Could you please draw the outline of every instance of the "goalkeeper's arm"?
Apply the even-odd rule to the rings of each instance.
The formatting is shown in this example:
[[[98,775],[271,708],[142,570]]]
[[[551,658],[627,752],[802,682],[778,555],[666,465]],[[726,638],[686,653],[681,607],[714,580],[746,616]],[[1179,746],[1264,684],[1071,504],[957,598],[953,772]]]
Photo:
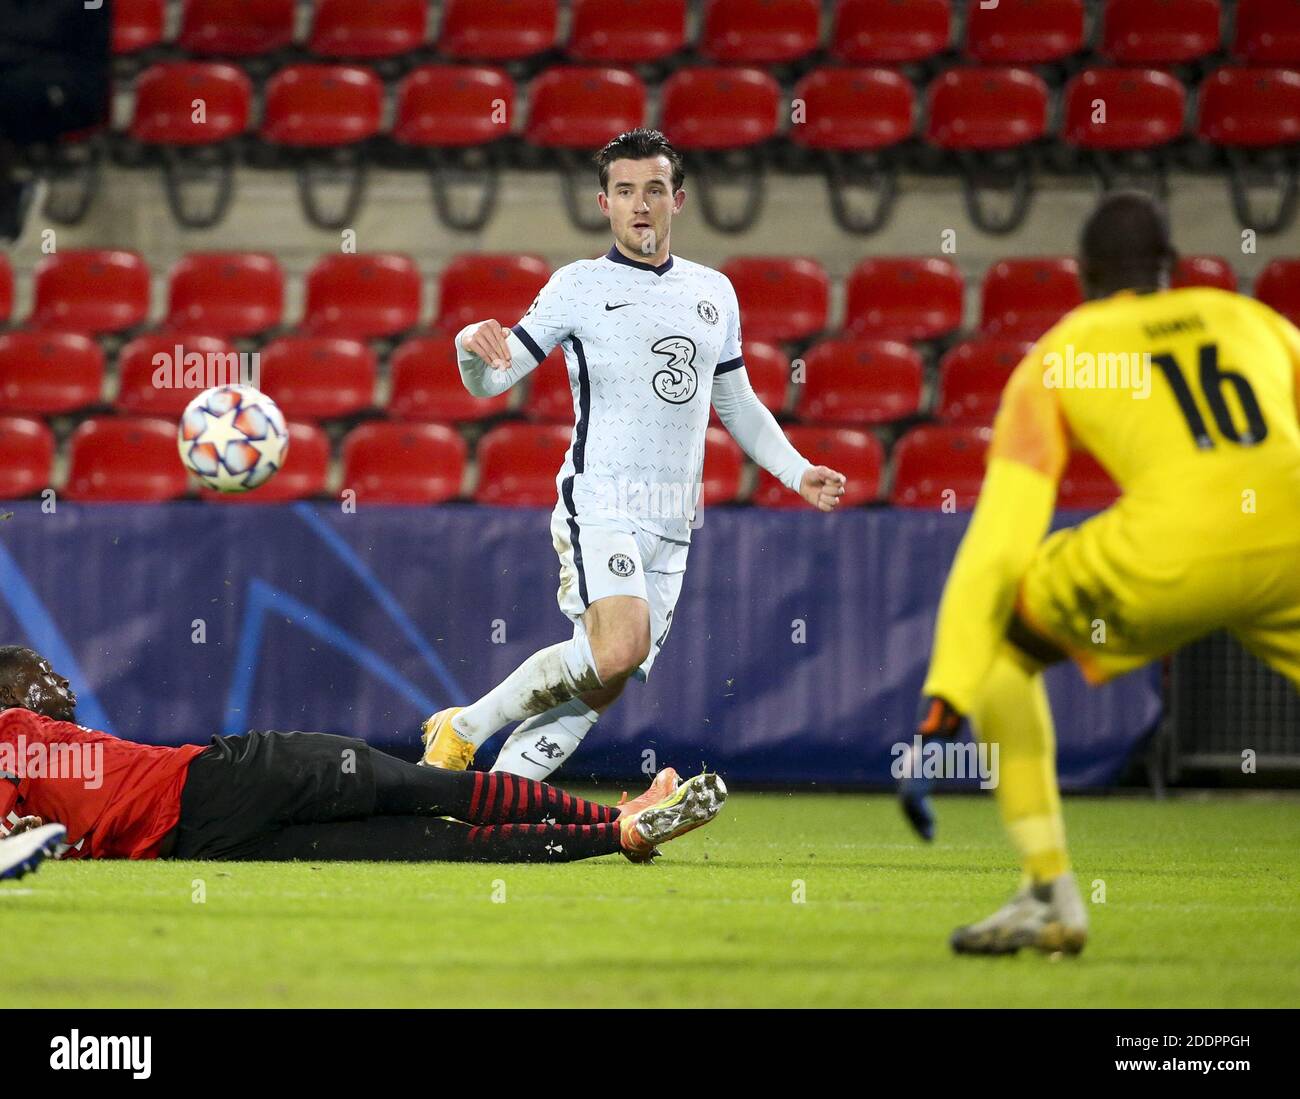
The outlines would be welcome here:
[[[978,502],[947,580],[940,605],[929,671],[922,694],[943,701],[960,714],[968,713],[1005,634],[1013,610],[1019,584],[1050,525],[1058,483],[1068,456],[1068,433],[1054,391],[1043,384],[1042,358],[1035,354],[1020,364],[1007,385],[995,424],[988,468]]]

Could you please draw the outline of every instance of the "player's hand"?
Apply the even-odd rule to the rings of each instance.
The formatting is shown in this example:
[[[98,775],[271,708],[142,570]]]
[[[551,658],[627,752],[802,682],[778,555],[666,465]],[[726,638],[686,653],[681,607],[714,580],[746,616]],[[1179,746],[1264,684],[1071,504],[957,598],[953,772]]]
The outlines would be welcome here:
[[[19,818],[12,826],[9,830],[9,835],[14,836],[27,831],[42,827],[44,823],[41,817],[32,815]]]
[[[804,473],[800,486],[800,495],[813,506],[824,512],[834,511],[845,491],[846,479],[844,475],[826,466],[812,466]]]
[[[900,806],[908,822],[921,839],[933,841],[937,820],[931,802],[932,780],[923,776],[922,761],[914,758],[913,748],[910,744],[902,759],[902,776],[898,779],[897,790]],[[961,732],[965,717],[945,700],[938,697],[923,698],[917,732],[923,743],[930,738],[950,739]]]
[[[503,371],[511,367],[512,357],[507,343],[508,331],[497,320],[488,320],[479,326],[471,335],[466,343],[466,350],[471,351],[495,370]]]

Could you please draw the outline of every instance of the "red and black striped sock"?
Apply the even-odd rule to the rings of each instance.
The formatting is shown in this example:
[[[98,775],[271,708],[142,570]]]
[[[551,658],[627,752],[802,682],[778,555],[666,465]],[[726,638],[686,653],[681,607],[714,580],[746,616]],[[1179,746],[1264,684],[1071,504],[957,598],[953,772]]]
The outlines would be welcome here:
[[[474,784],[465,816],[455,815],[471,823],[526,822],[564,824],[607,824],[617,821],[619,814],[616,808],[581,798],[548,784],[500,772],[473,772]]]
[[[375,785],[374,814],[383,816],[400,815],[450,816],[472,824],[519,822],[566,824],[600,824],[618,821],[618,808],[583,799],[551,785],[501,772],[465,771],[458,772],[417,766],[376,751],[370,753]]]
[[[472,826],[466,836],[466,859],[474,861],[497,862],[566,862],[615,853],[621,850],[620,830],[617,823],[548,825],[527,823]]]

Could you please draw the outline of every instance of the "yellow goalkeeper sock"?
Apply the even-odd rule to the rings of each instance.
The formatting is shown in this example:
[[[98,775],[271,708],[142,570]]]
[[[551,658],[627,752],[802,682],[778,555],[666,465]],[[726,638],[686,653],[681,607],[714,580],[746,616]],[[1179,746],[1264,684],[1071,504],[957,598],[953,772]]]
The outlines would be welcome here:
[[[969,716],[980,740],[998,745],[998,780],[996,796],[1003,823],[1020,856],[1024,870],[1036,883],[1046,882],[1070,870],[1056,773],[1054,727],[1041,671],[1005,643],[994,660]]]

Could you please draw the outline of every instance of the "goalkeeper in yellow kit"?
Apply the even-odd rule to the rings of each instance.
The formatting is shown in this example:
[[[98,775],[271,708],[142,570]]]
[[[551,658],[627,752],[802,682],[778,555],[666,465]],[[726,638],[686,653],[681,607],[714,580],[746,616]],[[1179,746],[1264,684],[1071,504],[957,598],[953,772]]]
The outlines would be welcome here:
[[[1215,289],[1167,289],[1176,258],[1163,212],[1145,195],[1120,192],[1103,199],[1082,230],[1080,264],[1087,300],[1038,341],[1013,374],[1001,398],[982,493],[944,589],[924,697],[922,735],[953,735],[968,717],[978,738],[999,744],[998,806],[1024,870],[1023,885],[1008,904],[986,919],[955,931],[951,944],[959,953],[1012,953],[1024,946],[1078,953],[1087,939],[1087,914],[1070,870],[1055,769],[1054,731],[1041,671],[1049,663],[1072,658],[1092,684],[1126,673],[1215,629],[1227,628],[1254,654],[1300,685],[1300,330],[1253,299]],[[1047,536],[1058,483],[1072,445],[1089,450],[1112,475],[1123,493],[1114,506],[1080,525]],[[927,838],[934,825],[922,787],[905,781],[901,791],[909,819]]]

